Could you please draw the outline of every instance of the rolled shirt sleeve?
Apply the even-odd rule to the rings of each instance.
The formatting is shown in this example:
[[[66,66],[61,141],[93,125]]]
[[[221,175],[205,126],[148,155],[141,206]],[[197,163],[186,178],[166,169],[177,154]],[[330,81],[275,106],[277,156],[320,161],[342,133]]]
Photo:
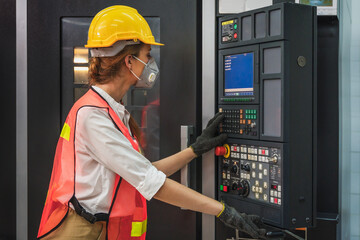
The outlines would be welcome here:
[[[87,139],[86,149],[88,154],[94,159],[107,168],[120,176],[134,187],[149,201],[154,196],[164,183],[166,178],[166,175],[151,164],[151,162],[133,148],[129,140],[116,128],[107,111],[105,108],[89,107],[85,107],[79,110],[77,119],[82,122],[76,125],[80,127],[76,131],[80,139]]]

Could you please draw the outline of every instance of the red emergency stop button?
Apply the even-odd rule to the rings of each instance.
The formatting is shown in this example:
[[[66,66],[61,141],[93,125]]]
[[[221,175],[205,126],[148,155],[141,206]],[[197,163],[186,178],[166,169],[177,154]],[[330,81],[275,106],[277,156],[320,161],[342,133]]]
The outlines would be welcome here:
[[[234,37],[235,39],[239,36],[238,35],[237,33],[234,33]]]
[[[215,155],[218,156],[224,156],[226,153],[226,148],[223,146],[219,146],[217,147],[216,147],[215,151]]]

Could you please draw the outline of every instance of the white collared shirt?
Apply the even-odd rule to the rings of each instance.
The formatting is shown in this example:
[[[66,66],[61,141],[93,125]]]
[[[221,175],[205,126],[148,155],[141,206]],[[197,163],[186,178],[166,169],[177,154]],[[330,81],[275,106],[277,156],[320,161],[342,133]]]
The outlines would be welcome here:
[[[77,117],[75,137],[76,170],[75,185],[75,196],[83,207],[89,212],[93,214],[98,213],[108,213],[111,203],[116,173],[137,189],[147,200],[150,200],[162,186],[166,178],[165,174],[154,167],[148,159],[134,149],[128,139],[116,128],[109,115],[106,109],[94,107],[90,107],[84,106],[78,112]],[[112,97],[99,87],[93,86],[94,89],[104,98],[130,131],[129,124],[130,115],[123,105],[115,101]]]

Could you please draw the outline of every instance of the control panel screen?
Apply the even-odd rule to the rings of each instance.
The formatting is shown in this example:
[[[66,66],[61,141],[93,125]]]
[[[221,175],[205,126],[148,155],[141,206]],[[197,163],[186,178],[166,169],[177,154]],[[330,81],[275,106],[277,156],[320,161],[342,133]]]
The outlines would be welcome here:
[[[245,53],[233,55],[228,55],[224,57],[224,67],[225,73],[224,80],[225,78],[224,85],[224,96],[250,96],[254,95],[254,52],[249,53]]]

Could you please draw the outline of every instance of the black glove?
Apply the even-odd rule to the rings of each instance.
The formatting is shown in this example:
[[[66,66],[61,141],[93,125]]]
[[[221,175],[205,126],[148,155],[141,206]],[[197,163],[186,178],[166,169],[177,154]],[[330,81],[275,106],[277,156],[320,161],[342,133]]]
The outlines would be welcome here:
[[[255,215],[248,215],[244,213],[240,213],[232,207],[228,206],[227,204],[223,203],[224,204],[224,208],[222,213],[218,217],[225,225],[232,228],[237,229],[248,234],[252,237],[258,239],[266,239],[265,234],[266,234],[266,230],[262,228],[259,228],[262,226],[262,222],[259,216]]]
[[[209,121],[206,128],[204,129],[202,133],[191,146],[191,147],[196,155],[199,156],[217,146],[222,145],[222,143],[226,140],[227,136],[225,133],[218,135],[218,126],[224,118],[224,114],[219,112],[210,120]]]

